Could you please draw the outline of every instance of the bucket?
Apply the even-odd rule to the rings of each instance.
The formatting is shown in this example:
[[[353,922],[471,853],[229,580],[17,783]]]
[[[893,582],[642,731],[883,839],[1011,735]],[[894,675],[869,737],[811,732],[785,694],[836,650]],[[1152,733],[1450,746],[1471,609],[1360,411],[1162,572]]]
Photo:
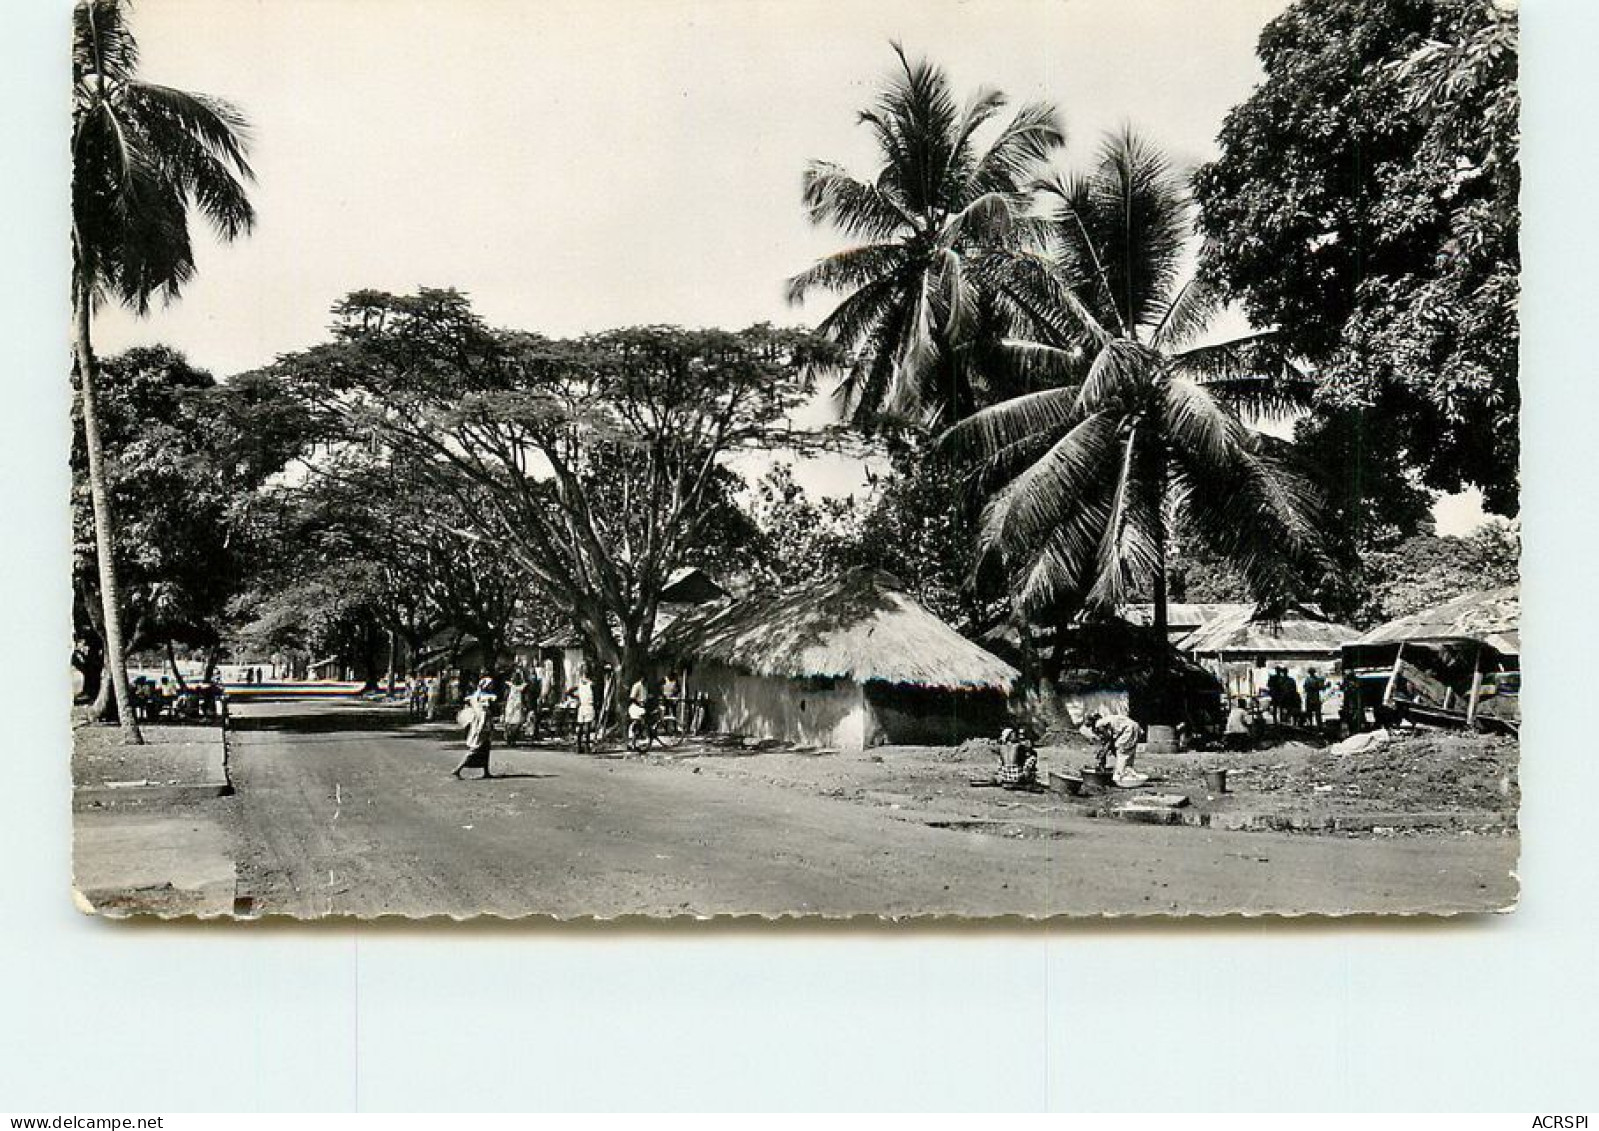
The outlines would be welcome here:
[[[1103,770],[1095,768],[1085,768],[1082,772],[1083,781],[1092,788],[1103,791],[1111,788],[1113,784],[1113,772],[1107,769]]]
[[[1079,796],[1083,793],[1084,781],[1080,777],[1065,775],[1052,771],[1049,775],[1050,788],[1057,793],[1063,793],[1070,796]]]
[[[1223,794],[1227,792],[1227,769],[1218,769],[1205,771],[1204,777],[1207,789],[1211,794]]]

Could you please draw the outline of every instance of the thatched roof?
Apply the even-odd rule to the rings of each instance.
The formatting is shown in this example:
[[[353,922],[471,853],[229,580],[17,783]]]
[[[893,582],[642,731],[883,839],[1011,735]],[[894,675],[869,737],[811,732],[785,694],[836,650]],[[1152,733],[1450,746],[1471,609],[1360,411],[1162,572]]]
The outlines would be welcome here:
[[[876,571],[855,571],[835,581],[773,598],[746,600],[707,615],[683,618],[662,636],[661,650],[677,658],[714,662],[759,675],[792,678],[826,677],[957,690],[996,690],[1009,693],[1020,674],[1016,669],[962,636],[904,592],[893,578]]]
[[[1254,654],[1337,653],[1343,645],[1358,635],[1357,629],[1321,618],[1310,606],[1296,606],[1275,615],[1251,605],[1246,605],[1198,630],[1182,640],[1179,645],[1184,651],[1201,655],[1216,655],[1226,653]]]
[[[1512,585],[1491,590],[1469,593],[1434,607],[1396,619],[1371,630],[1353,642],[1361,646],[1400,643],[1471,641],[1485,643],[1507,655],[1519,655],[1519,586]]]

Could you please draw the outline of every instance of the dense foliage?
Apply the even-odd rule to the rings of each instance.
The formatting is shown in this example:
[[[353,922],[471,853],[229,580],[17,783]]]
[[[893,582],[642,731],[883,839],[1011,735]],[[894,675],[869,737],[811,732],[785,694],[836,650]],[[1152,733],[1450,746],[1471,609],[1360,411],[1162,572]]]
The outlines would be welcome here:
[[[814,393],[814,372],[834,362],[836,350],[807,332],[758,326],[739,332],[642,326],[563,341],[489,328],[458,292],[427,290],[408,296],[358,291],[336,306],[333,341],[278,361],[272,372],[293,389],[341,446],[369,446],[428,484],[442,504],[430,520],[480,542],[518,572],[535,599],[583,635],[595,656],[630,676],[642,666],[655,633],[662,590],[676,569],[707,561],[716,537],[737,528],[727,509],[733,483],[723,462],[741,450],[802,446],[814,439],[792,433],[787,417]]]
[[[249,381],[223,386],[169,347],[137,348],[103,362],[100,392],[101,430],[115,457],[108,462],[108,488],[123,532],[114,549],[126,626],[122,645],[129,654],[175,643],[203,650],[216,650],[230,627],[229,606],[270,541],[255,505],[257,489],[299,451],[304,421],[293,406]],[[74,582],[77,653],[90,695],[98,688],[105,647],[85,444],[79,430],[73,446]]]
[[[1508,515],[1517,510],[1519,131],[1517,27],[1513,7],[1485,0],[1300,0],[1264,29],[1258,49],[1267,76],[1249,99],[1230,112],[1220,134],[1221,157],[1196,174],[1205,274],[1241,299],[1255,324],[1276,327],[1293,350],[1314,361],[1321,378],[1317,399],[1329,410],[1384,418],[1383,437],[1369,449],[1396,452],[1436,491],[1480,486],[1491,510]],[[1347,476],[1383,482],[1356,461]]]

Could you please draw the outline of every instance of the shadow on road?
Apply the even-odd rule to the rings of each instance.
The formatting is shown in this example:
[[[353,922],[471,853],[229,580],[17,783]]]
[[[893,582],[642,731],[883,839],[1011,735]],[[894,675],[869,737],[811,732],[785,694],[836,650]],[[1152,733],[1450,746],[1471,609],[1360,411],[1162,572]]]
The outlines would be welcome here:
[[[234,712],[230,721],[235,732],[274,732],[299,735],[363,732],[380,732],[388,736],[439,739],[460,729],[444,724],[420,724],[404,713],[352,703],[337,705],[337,709],[329,710],[327,704],[319,704],[303,711],[265,714]]]

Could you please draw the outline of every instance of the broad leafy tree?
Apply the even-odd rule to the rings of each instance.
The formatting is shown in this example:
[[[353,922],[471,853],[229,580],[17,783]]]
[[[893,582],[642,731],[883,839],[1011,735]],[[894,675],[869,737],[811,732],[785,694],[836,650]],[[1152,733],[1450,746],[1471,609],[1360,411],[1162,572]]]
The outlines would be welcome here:
[[[1196,174],[1205,273],[1241,299],[1255,323],[1272,326],[1319,371],[1318,400],[1331,411],[1385,421],[1386,437],[1434,490],[1480,487],[1491,510],[1514,514],[1518,498],[1519,112],[1515,7],[1486,0],[1300,0],[1264,29],[1257,48],[1267,76],[1251,97],[1229,113],[1220,135],[1221,156]]]
[[[368,444],[431,483],[444,497],[433,520],[505,556],[525,577],[535,597],[583,635],[593,654],[630,680],[644,666],[654,637],[663,589],[676,569],[704,561],[731,482],[724,462],[740,451],[804,446],[808,438],[789,429],[788,416],[813,395],[816,370],[836,363],[837,350],[808,332],[760,326],[737,332],[651,327],[612,331],[567,342],[492,330],[456,291],[424,291],[408,297],[361,291],[338,305],[333,342],[281,360],[273,371],[294,385],[347,444]]]
[[[105,443],[118,454],[107,466],[107,487],[123,531],[113,562],[120,583],[124,655],[177,645],[214,655],[230,629],[229,603],[248,584],[268,537],[258,512],[257,490],[302,450],[305,422],[293,405],[246,381],[221,386],[173,349],[140,347],[103,362],[99,421]],[[78,659],[87,693],[103,711],[109,707],[115,683],[100,677],[109,657],[109,637],[103,617],[86,445],[79,430],[72,449],[75,555],[73,572]]]
[[[142,314],[154,296],[176,297],[195,269],[187,218],[197,208],[224,240],[248,231],[254,215],[243,185],[253,176],[245,154],[243,118],[224,101],[144,81],[138,74],[138,51],[121,0],[79,0],[73,20],[72,215],[74,334],[77,380],[93,514],[106,652],[122,725],[130,742],[142,741],[128,699],[116,556],[117,541],[97,399],[97,374],[91,335],[92,311],[101,301],[119,301]]]
[[[803,173],[803,199],[812,222],[833,225],[856,243],[823,259],[788,281],[789,299],[797,303],[819,289],[845,295],[817,328],[853,353],[855,362],[839,392],[857,423],[868,423],[884,411],[936,425],[948,424],[989,398],[982,385],[1002,378],[995,367],[975,364],[983,341],[1003,329],[1000,312],[982,278],[980,262],[991,250],[1024,244],[1031,238],[1031,185],[1065,135],[1054,108],[1043,103],[1024,106],[996,132],[987,129],[1007,105],[999,91],[981,90],[961,106],[944,71],[925,61],[911,62],[896,44],[900,73],[859,121],[871,130],[884,162],[868,179],[859,179],[837,164],[815,161]]]

